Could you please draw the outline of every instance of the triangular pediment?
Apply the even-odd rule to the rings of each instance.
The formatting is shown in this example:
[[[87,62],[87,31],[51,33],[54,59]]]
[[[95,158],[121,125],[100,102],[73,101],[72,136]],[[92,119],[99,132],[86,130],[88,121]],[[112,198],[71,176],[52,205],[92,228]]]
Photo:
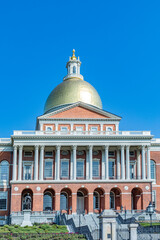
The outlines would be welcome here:
[[[77,103],[62,107],[59,109],[54,110],[54,109],[50,112],[39,117],[37,118],[40,119],[109,119],[119,120],[122,118],[118,116],[95,107],[81,102],[77,102]]]

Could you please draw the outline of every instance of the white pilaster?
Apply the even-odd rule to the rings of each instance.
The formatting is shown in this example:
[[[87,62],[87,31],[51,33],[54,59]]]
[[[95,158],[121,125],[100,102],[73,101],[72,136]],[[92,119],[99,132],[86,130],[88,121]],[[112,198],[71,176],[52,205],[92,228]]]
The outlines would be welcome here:
[[[125,167],[124,154],[124,146],[121,146],[121,179],[124,180],[125,178]]]
[[[59,180],[60,178],[60,147],[61,149],[60,145],[57,145],[56,148],[56,180]]]
[[[70,178],[72,181],[73,177],[73,152],[71,147],[71,155],[70,168]]]
[[[89,150],[87,147],[86,152],[86,178],[88,181],[89,177]]]
[[[130,178],[130,156],[129,152],[130,146],[126,146],[126,179],[129,180]]]
[[[76,180],[77,175],[77,171],[76,167],[77,163],[76,158],[76,154],[77,146],[75,145],[72,146],[72,152],[73,150],[72,154],[73,158],[73,179]]]
[[[101,165],[102,178],[104,181],[105,177],[105,161],[104,150],[102,147],[102,167]]]
[[[38,180],[38,156],[39,146],[36,145],[35,147],[35,151],[34,164],[34,180]]]
[[[15,144],[14,148],[13,157],[13,172],[12,179],[15,181],[17,177],[17,147]]]
[[[142,178],[143,180],[146,179],[146,172],[145,159],[145,146],[142,146]]]
[[[18,168],[18,180],[21,181],[22,179],[22,154],[23,146],[19,146],[19,155]]]
[[[109,174],[108,161],[108,153],[109,147],[110,146],[106,145],[104,151],[105,165],[105,179],[108,180],[109,178]]]
[[[92,155],[93,147],[91,144],[89,147],[89,179],[92,180]]]
[[[117,179],[120,179],[120,151],[121,150],[117,149]]]
[[[39,180],[43,180],[44,166],[44,146],[40,146],[40,160],[39,173]]]
[[[150,161],[150,148],[148,145],[147,150],[147,179],[151,179],[151,174]]]
[[[141,179],[141,166],[140,155],[140,151],[138,148],[137,153],[137,179]]]

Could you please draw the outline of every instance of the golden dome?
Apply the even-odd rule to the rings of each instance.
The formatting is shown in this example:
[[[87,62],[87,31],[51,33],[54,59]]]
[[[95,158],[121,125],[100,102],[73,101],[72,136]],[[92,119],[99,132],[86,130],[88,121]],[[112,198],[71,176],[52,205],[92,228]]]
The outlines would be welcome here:
[[[50,94],[47,100],[45,105],[44,112],[46,112],[53,108],[61,105],[70,104],[81,101],[82,102],[92,105],[99,108],[102,108],[102,103],[99,95],[93,86],[87,82],[86,81],[74,78],[73,79],[69,79],[63,82],[56,87]]]
[[[73,55],[69,59],[66,66],[68,73],[64,78],[62,83],[57,86],[50,94],[46,102],[44,110],[45,113],[52,109],[53,108],[64,105],[71,104],[75,103],[80,101],[94,106],[100,108],[102,108],[102,103],[99,95],[93,86],[87,82],[83,80],[83,76],[80,73],[80,69],[81,63],[78,56],[78,60],[75,55],[75,51],[73,48]]]

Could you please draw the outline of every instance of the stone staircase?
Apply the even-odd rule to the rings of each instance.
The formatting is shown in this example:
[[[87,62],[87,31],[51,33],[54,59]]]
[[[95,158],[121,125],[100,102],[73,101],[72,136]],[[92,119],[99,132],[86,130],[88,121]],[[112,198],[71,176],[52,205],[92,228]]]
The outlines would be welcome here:
[[[87,239],[92,240],[99,240],[100,238],[100,234],[99,219],[97,214],[89,214],[85,215],[81,214],[72,214],[74,215],[61,214],[60,219],[61,219],[61,223],[66,225],[70,233],[71,232],[77,232],[85,235]]]

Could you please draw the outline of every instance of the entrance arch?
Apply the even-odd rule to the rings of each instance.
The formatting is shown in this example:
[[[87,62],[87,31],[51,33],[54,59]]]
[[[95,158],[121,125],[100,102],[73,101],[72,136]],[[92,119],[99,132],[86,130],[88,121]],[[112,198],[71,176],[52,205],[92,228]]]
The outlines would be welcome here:
[[[118,188],[112,188],[110,191],[110,209],[120,210],[121,208],[121,190]]]
[[[104,202],[104,190],[101,188],[96,188],[93,193],[93,206],[94,212],[99,213],[103,210],[104,210],[105,203]]]
[[[88,193],[87,189],[83,188],[79,188],[81,189],[78,189],[77,194],[77,212],[78,214],[87,213],[88,211]]]
[[[70,214],[72,210],[72,193],[70,189],[68,188],[64,188],[61,190],[60,197],[60,209],[63,213],[67,213]]]
[[[143,209],[143,198],[142,189],[140,188],[133,188],[131,194],[131,200],[132,206],[131,206],[133,210],[139,210]]]

